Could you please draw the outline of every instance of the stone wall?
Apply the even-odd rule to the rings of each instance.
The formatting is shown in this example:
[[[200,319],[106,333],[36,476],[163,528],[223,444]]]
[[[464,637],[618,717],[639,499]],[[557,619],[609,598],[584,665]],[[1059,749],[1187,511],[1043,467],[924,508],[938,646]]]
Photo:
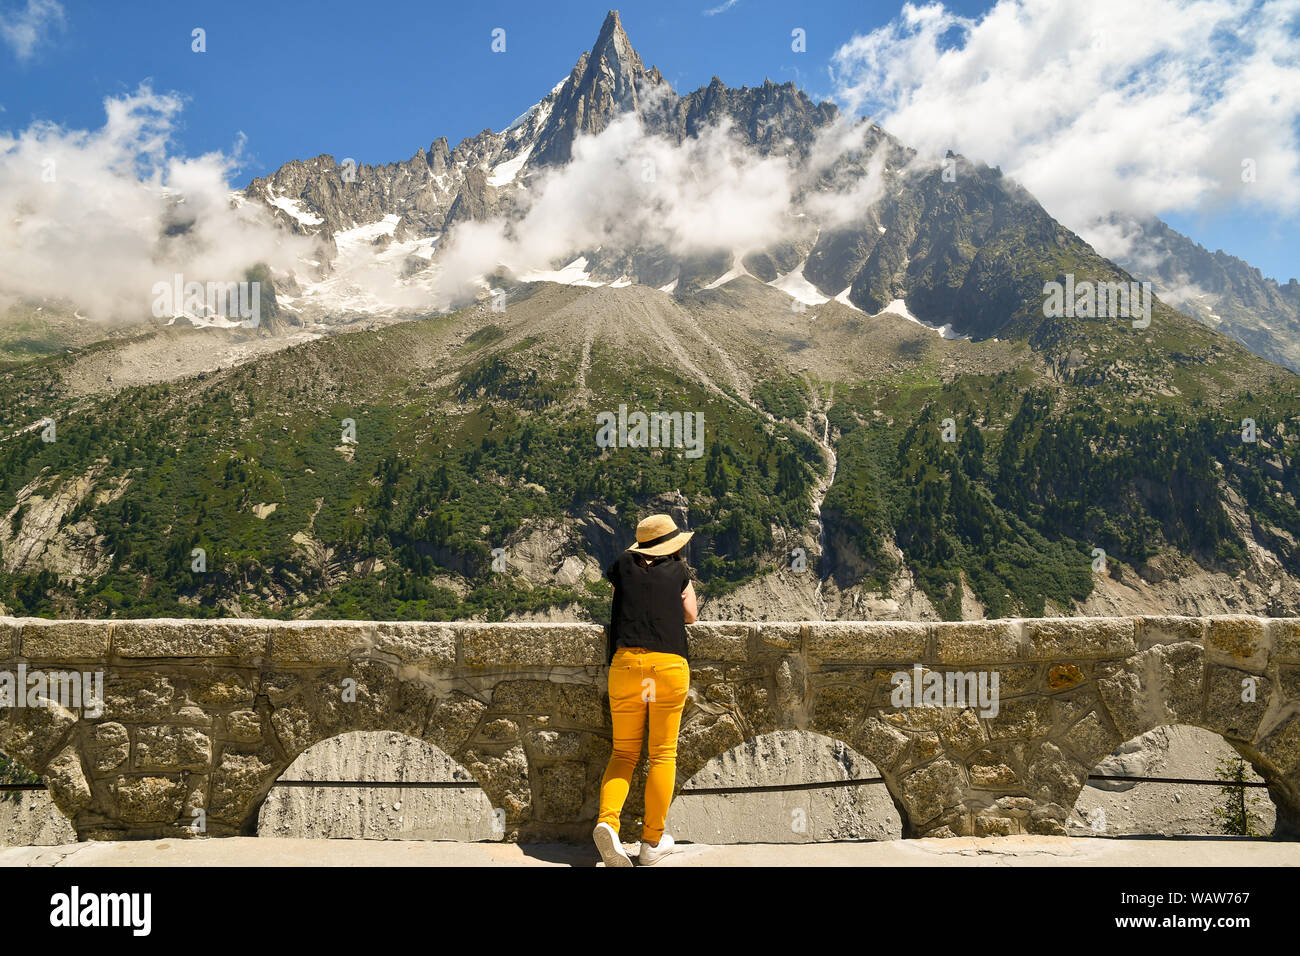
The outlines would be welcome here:
[[[0,749],[45,776],[53,799],[84,840],[254,833],[262,801],[280,774],[311,744],[354,730],[391,730],[430,742],[450,756],[481,785],[505,840],[587,839],[596,812],[598,784],[610,751],[603,629],[597,625],[146,620],[61,622],[0,618],[0,673],[67,671],[103,673],[103,713],[62,706],[0,707]],[[877,765],[910,836],[1060,833],[1092,766],[1123,742],[1164,724],[1190,724],[1222,735],[1269,784],[1280,836],[1300,836],[1300,620],[1233,616],[1025,619],[930,624],[906,622],[711,623],[690,626],[692,685],[679,739],[678,779],[685,782],[710,760],[747,740],[778,729],[808,730],[839,740]],[[972,706],[893,706],[891,674],[923,671],[996,673],[1000,690],[997,715],[982,716]],[[624,839],[635,840],[636,796],[625,809]]]

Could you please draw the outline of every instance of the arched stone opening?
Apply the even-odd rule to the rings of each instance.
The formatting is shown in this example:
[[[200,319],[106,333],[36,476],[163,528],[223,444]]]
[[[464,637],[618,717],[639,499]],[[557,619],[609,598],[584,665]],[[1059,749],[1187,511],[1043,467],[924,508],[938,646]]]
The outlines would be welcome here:
[[[471,774],[435,745],[402,733],[386,731],[355,731],[326,739],[307,749],[289,765],[260,807],[257,832],[259,837],[331,839],[498,841],[505,835],[505,813],[496,809]],[[431,783],[457,784],[461,786],[426,786]],[[316,780],[317,786],[292,785]],[[375,786],[342,786],[338,784],[371,784]]]
[[[881,776],[875,764],[839,740],[808,731],[774,731],[749,739],[712,759],[681,786],[668,814],[668,830],[681,841],[716,844],[745,843],[799,843],[841,840],[892,840],[902,836],[903,820],[884,782],[840,787],[802,787],[813,782],[872,779]],[[801,786],[797,789],[717,794],[697,793],[702,790],[754,787],[782,787]]]
[[[1218,784],[1189,784],[1090,779],[1073,806],[1066,828],[1071,836],[1166,836],[1223,835],[1225,831],[1214,811],[1225,804]],[[1185,724],[1166,724],[1122,743],[1090,770],[1090,777],[1146,777],[1215,781],[1217,768],[1240,757],[1239,751],[1217,733]],[[1263,787],[1243,788],[1248,806],[1262,835],[1274,831],[1277,810]],[[1246,762],[1246,779],[1254,784],[1262,780]]]

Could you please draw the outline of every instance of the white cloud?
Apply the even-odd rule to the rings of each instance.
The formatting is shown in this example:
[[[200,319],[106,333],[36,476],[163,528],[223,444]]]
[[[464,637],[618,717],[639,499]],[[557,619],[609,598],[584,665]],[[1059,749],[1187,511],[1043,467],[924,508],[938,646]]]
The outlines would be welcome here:
[[[61,4],[55,0],[27,0],[26,6],[20,12],[7,8],[0,17],[0,38],[9,46],[20,61],[25,61],[31,58],[40,44],[53,30],[62,26],[65,21],[65,13]]]
[[[740,0],[724,0],[724,2],[716,7],[707,9],[703,11],[705,16],[713,16],[725,12],[735,6]]]
[[[299,257],[312,258],[311,242],[276,228],[267,209],[256,203],[232,205],[230,179],[238,164],[238,144],[234,156],[216,152],[193,158],[171,154],[170,136],[183,106],[179,97],[141,86],[134,94],[105,100],[106,122],[100,130],[67,130],[50,123],[37,123],[17,135],[0,134],[0,293],[9,302],[17,298],[71,301],[90,319],[150,319],[153,284],[180,272],[187,281],[240,281],[247,267],[263,261],[276,270],[302,269]]]
[[[471,291],[474,278],[503,266],[515,274],[551,268],[555,261],[583,249],[663,247],[680,256],[718,250],[758,250],[782,236],[792,206],[795,175],[786,159],[760,156],[739,146],[726,126],[711,128],[679,145],[646,132],[635,112],[619,116],[601,134],[575,139],[571,163],[543,173],[523,196],[522,217],[515,221],[464,222],[452,230],[438,259],[443,288],[454,300]]]
[[[840,102],[851,111],[869,111],[882,126],[924,154],[938,157],[948,148],[1001,168],[1027,187],[1053,215],[1101,247],[1115,234],[1090,230],[1097,218],[1115,210],[1137,215],[1155,215],[1240,203],[1286,214],[1300,213],[1300,0],[1146,0],[1000,0],[979,18],[960,17],[940,3],[908,4],[892,23],[845,43],[833,57],[832,75]],[[1252,160],[1257,181],[1242,182],[1244,160]]]

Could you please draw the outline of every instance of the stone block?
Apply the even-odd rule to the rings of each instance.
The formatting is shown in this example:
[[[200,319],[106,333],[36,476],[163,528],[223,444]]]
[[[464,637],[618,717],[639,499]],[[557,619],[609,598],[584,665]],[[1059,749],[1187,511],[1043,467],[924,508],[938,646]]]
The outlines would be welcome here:
[[[0,707],[0,751],[37,773],[41,773],[48,762],[62,746],[78,719],[76,714],[56,704],[42,706]]]
[[[291,759],[306,750],[321,738],[313,729],[310,715],[306,709],[300,706],[287,706],[275,709],[270,716],[270,722],[282,749]]]
[[[126,727],[117,722],[108,722],[97,725],[87,735],[86,749],[92,772],[99,774],[106,774],[119,768],[125,763],[130,753],[130,736]]]
[[[254,711],[245,709],[230,713],[224,718],[225,732],[232,740],[243,743],[256,743],[262,739],[263,730],[261,717]]]
[[[538,680],[511,680],[498,683],[493,690],[490,709],[499,714],[547,714],[557,721],[578,724],[598,729],[607,723],[607,715],[598,688],[593,684],[561,684]]]
[[[475,778],[494,807],[506,810],[506,822],[515,824],[528,821],[533,812],[531,787],[529,783],[527,759],[522,745],[515,745],[503,754],[496,754],[477,750],[471,747],[466,750],[463,765]]]
[[[1274,659],[1289,663],[1300,663],[1300,618],[1280,618],[1267,620],[1265,626]]]
[[[1083,682],[1087,679],[1078,666],[1072,663],[1054,665],[1048,668],[1047,683],[1048,689],[1052,691],[1067,689]]]
[[[128,825],[160,824],[176,822],[181,816],[185,794],[185,787],[181,780],[160,776],[121,777],[109,785],[116,811],[117,822]]]
[[[114,622],[112,628],[113,656],[118,659],[213,658],[238,658],[247,663],[266,658],[271,621],[221,619],[217,620],[152,619]],[[276,627],[282,626],[288,622],[275,622]]]
[[[779,655],[786,653],[802,653],[803,643],[804,625],[796,623],[761,622],[752,626],[754,656],[765,657],[771,653]]]
[[[1139,650],[1145,650],[1156,644],[1191,642],[1200,642],[1204,640],[1205,626],[1205,619],[1200,617],[1187,617],[1164,615],[1140,615],[1134,617],[1135,635]]]
[[[690,661],[713,661],[742,662],[748,660],[750,639],[754,626],[745,623],[729,622],[706,622],[687,625],[689,656]]]
[[[294,621],[278,623],[270,632],[268,660],[278,664],[311,664],[321,666],[344,664],[371,651],[375,646],[378,636],[379,625],[366,621]]]
[[[33,662],[106,662],[109,651],[111,623],[104,621],[59,621],[22,618],[20,645],[22,656]]]
[[[1057,661],[1072,658],[1076,660],[1127,657],[1136,652],[1135,624],[1132,618],[1044,618],[1040,619],[1025,619],[1023,623],[1027,647],[1026,655],[1032,659]]]
[[[940,758],[903,777],[900,782],[901,798],[913,825],[922,827],[944,812],[960,805],[966,789],[965,781],[959,767],[950,761]]]
[[[811,663],[840,661],[887,664],[892,663],[908,663],[926,659],[930,625],[914,622],[864,621],[842,622],[815,622],[808,624],[807,655]]]
[[[1051,721],[1050,700],[1040,697],[1029,697],[1001,701],[998,714],[984,719],[990,739],[1023,739],[1046,735],[1050,731]]]
[[[1010,619],[976,621],[944,622],[931,625],[935,638],[935,662],[942,664],[977,664],[986,666],[992,663],[1010,662],[1022,658],[1028,650],[1025,639],[1022,621]]]
[[[1206,669],[1206,697],[1202,726],[1223,736],[1241,741],[1252,741],[1270,704],[1273,683],[1267,676],[1209,663]]]
[[[1128,740],[1165,723],[1186,723],[1196,725],[1201,721],[1201,697],[1204,651],[1199,643],[1185,642],[1178,644],[1156,644],[1126,661],[1118,669],[1096,680],[1100,695],[1118,731]]]
[[[769,700],[769,692],[761,681],[747,681],[738,685],[736,691],[737,707],[742,718],[746,722],[751,736],[757,736],[772,732],[778,728],[774,712]]]
[[[679,733],[678,754],[678,767],[679,777],[693,773],[717,756],[744,742],[744,736],[734,718],[725,714],[716,717],[701,714],[697,719],[684,721]]]
[[[853,749],[869,759],[883,772],[892,770],[898,763],[911,739],[902,731],[877,717],[873,716],[866,719],[851,740],[846,741]]]
[[[236,826],[240,826],[252,811],[255,804],[270,788],[278,774],[274,753],[268,747],[256,753],[235,753],[228,751],[222,754],[220,763],[210,777],[209,820]]]
[[[529,731],[525,742],[529,752],[539,758],[554,759],[576,759],[583,754],[587,735],[579,732],[544,730]]]
[[[1125,741],[1106,722],[1096,711],[1091,711],[1067,730],[1063,738],[1056,742],[1072,752],[1085,765],[1091,768]]]
[[[396,622],[376,624],[373,649],[377,654],[390,655],[403,663],[423,668],[450,668],[457,664],[457,633],[462,625],[432,623],[428,622]]]
[[[1043,742],[1038,745],[1037,753],[1026,772],[1027,781],[1040,801],[1072,807],[1088,777],[1089,769],[1076,759],[1065,753],[1053,743]]]
[[[832,738],[848,742],[856,729],[866,717],[872,698],[872,687],[870,683],[864,685],[820,684],[814,683],[812,694],[812,721],[810,729]]]
[[[109,673],[105,679],[105,715],[118,720],[128,722],[158,722],[166,720],[179,711],[182,702],[171,679],[145,669]]]
[[[461,646],[461,663],[471,667],[514,666],[570,666],[603,665],[606,661],[606,641],[604,628],[593,624],[560,624],[499,623],[488,625],[461,625],[457,631]]]
[[[0,617],[0,663],[15,657],[19,654],[21,626],[16,619],[7,617]]]
[[[575,821],[579,816],[586,796],[587,784],[586,765],[577,761],[567,761],[553,765],[543,766],[538,772],[540,788],[537,798],[537,818],[542,822],[562,823]]]
[[[455,755],[466,743],[487,710],[487,704],[461,693],[454,693],[447,697],[436,699],[431,708],[424,739],[438,747],[449,755]]]
[[[136,770],[174,771],[185,770],[207,770],[210,766],[212,754],[211,740],[207,735],[192,727],[163,726],[139,727],[135,732],[133,764]]]
[[[972,709],[968,709],[963,711],[940,732],[940,736],[947,748],[958,755],[964,755],[983,744],[988,738],[980,720]]]
[[[81,759],[75,746],[67,746],[47,766],[44,773],[51,798],[57,808],[70,819],[74,818],[78,812],[91,803],[92,797],[90,788],[83,771]]]
[[[1204,643],[1206,659],[1211,662],[1261,674],[1267,665],[1269,656],[1269,643],[1263,621],[1257,617],[1241,615],[1211,617],[1207,619]]]
[[[188,697],[206,710],[223,711],[237,708],[246,709],[254,703],[253,675],[233,670],[221,670],[214,673],[190,678],[188,689]]]

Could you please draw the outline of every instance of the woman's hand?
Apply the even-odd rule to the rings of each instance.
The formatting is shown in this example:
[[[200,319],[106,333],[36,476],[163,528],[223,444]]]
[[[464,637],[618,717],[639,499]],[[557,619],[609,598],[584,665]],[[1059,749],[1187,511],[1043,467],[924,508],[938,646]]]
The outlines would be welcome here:
[[[685,620],[686,624],[694,623],[697,619],[698,612],[696,595],[693,586],[693,582],[688,582],[687,586],[682,592],[682,601]]]

